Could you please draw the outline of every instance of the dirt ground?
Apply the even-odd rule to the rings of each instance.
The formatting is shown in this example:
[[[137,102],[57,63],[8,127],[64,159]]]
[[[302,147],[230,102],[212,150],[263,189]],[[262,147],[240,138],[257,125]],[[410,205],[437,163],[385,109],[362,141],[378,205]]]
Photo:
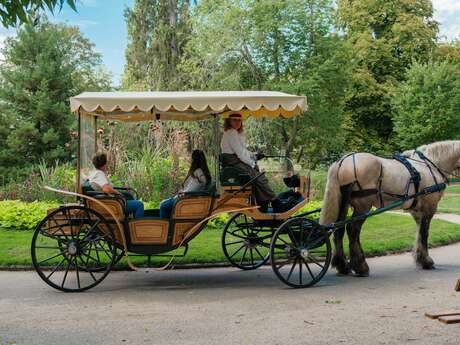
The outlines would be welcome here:
[[[417,344],[460,344],[460,324],[448,325],[423,317],[426,311],[460,309],[460,293],[454,291],[455,282],[460,276],[460,244],[432,249],[431,253],[437,268],[432,271],[416,270],[410,254],[397,255],[368,259],[372,276],[365,278],[335,276],[333,269],[313,288],[297,290],[285,287],[267,266],[256,271],[246,272],[228,268],[137,272],[114,272],[100,285],[92,290],[78,294],[66,294],[54,290],[41,281],[35,272],[0,272],[0,344],[201,344]]]

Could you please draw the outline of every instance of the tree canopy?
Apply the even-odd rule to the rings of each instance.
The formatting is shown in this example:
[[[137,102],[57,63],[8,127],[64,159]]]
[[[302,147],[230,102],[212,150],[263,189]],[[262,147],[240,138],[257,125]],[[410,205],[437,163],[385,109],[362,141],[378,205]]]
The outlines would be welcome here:
[[[70,160],[73,151],[71,131],[75,121],[69,110],[68,98],[83,91],[110,89],[110,77],[101,67],[101,55],[95,52],[93,44],[80,34],[79,28],[50,23],[45,19],[41,19],[39,23],[25,25],[19,29],[15,38],[8,39],[3,50],[4,62],[0,71],[0,157],[3,173],[7,176],[16,170],[35,164],[42,160],[49,164],[57,159]]]
[[[0,19],[3,26],[7,28],[11,26],[16,26],[17,24],[26,23],[28,20],[28,14],[35,11],[47,9],[52,12],[54,11],[57,6],[60,10],[66,2],[72,9],[76,11],[76,0],[0,0]]]

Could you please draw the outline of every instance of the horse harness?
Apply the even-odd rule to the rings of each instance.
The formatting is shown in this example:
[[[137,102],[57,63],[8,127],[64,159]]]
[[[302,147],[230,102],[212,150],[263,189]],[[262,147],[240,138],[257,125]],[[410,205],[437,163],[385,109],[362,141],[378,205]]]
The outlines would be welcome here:
[[[384,194],[401,200],[406,200],[410,199],[409,194],[411,183],[414,187],[414,194],[418,194],[420,186],[421,178],[420,172],[412,165],[407,157],[396,153],[392,158],[396,160],[405,166],[409,173],[410,177],[404,194],[399,194],[387,192],[382,190],[383,170],[383,165],[381,165],[378,181],[378,189],[374,188],[368,189],[363,189],[358,180],[357,175],[355,153],[351,153],[344,156],[339,162],[339,170],[344,160],[351,156],[353,160],[353,165],[355,181],[350,184],[350,188],[355,185],[360,189],[357,191],[351,191],[350,196],[352,198],[362,198],[377,194],[379,198],[380,207],[384,207],[383,196]],[[434,187],[434,191],[439,191],[443,190],[448,182],[447,176],[443,173],[441,169],[420,151],[415,150],[415,152],[426,165],[429,169],[435,183]],[[444,183],[438,183],[437,179],[433,171],[433,167],[440,173],[444,180]],[[413,209],[417,206],[418,198],[414,197],[411,206],[407,209]]]

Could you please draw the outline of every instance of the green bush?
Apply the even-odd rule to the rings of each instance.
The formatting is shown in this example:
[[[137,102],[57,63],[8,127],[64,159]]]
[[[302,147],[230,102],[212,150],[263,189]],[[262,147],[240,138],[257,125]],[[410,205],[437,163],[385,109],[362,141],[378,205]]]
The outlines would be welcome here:
[[[6,230],[25,231],[34,229],[38,223],[40,221],[45,217],[48,209],[56,207],[58,204],[54,202],[40,202],[36,201],[28,203],[17,200],[9,200],[7,201],[0,201],[0,229]]]
[[[28,175],[26,179],[19,182],[12,182],[0,188],[0,199],[5,199],[20,200],[30,202],[37,200],[43,200],[54,201],[63,203],[69,200],[67,196],[46,190],[43,186],[48,186],[65,190],[74,191],[75,187],[76,173],[76,169],[72,164],[68,163],[61,164],[57,161],[53,167],[48,167],[43,163],[41,163],[35,167]]]

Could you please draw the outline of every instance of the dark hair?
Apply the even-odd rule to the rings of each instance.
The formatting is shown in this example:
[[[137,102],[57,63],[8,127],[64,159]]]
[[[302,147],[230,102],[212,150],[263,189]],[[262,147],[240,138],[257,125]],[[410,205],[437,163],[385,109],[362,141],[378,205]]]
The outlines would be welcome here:
[[[92,162],[94,166],[96,169],[100,169],[102,167],[107,164],[107,155],[104,153],[97,153],[93,156],[92,161]]]
[[[233,128],[231,124],[231,121],[232,117],[227,117],[226,119],[225,117],[223,128],[224,126],[224,131],[226,131]],[[239,133],[243,132],[243,123],[241,123],[241,127],[238,130]]]
[[[207,163],[206,157],[203,151],[199,150],[194,150],[192,153],[192,160],[190,168],[184,181],[188,179],[188,177],[192,176],[195,171],[195,170],[200,169],[202,170],[206,178],[206,185],[210,183],[211,179],[210,171],[209,171]]]

